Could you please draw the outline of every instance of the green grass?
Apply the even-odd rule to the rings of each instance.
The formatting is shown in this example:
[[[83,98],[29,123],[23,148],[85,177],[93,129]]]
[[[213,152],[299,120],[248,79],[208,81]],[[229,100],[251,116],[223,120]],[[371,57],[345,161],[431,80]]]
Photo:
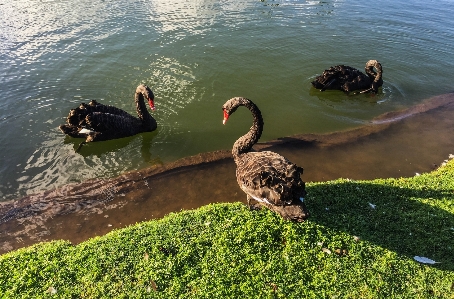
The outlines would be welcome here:
[[[75,246],[68,242],[60,241],[39,244],[0,256],[0,298],[254,298],[454,298],[454,159],[445,166],[434,172],[410,178],[364,181],[338,180],[325,183],[308,183],[307,204],[312,216],[305,223],[294,223],[282,220],[278,215],[265,209],[258,211],[249,211],[242,203],[209,205],[196,210],[171,214],[163,219],[140,223],[87,241]],[[428,257],[440,263],[433,265],[423,265],[412,260],[415,255]],[[336,253],[341,248],[346,254]],[[374,210],[368,203],[376,205]]]

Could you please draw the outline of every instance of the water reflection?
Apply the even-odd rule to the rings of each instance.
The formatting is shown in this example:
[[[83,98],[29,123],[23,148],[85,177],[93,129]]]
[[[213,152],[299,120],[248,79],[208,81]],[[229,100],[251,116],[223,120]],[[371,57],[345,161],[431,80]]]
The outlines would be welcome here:
[[[337,6],[341,6],[342,1],[333,0],[329,1],[288,1],[264,0],[260,0],[265,7],[269,8],[268,14],[285,14],[285,18],[290,19],[294,17],[301,16],[328,16],[334,13]],[[308,23],[312,23],[315,19],[311,19],[311,20],[307,22],[301,21],[302,24]]]
[[[183,31],[179,36],[184,37],[184,32],[195,34],[200,34],[213,29],[209,27],[214,25],[218,19],[228,17],[237,21],[249,18],[242,13],[246,9],[254,6],[254,3],[249,1],[221,1],[213,0],[191,1],[169,0],[157,0],[146,3],[150,12],[150,20],[155,28],[162,33],[179,31]]]
[[[200,99],[204,92],[204,87],[200,88],[196,85],[197,79],[194,73],[198,66],[198,63],[185,64],[175,58],[165,57],[152,57],[147,60],[151,60],[149,67],[143,72],[150,74],[151,72],[150,81],[153,82],[153,88],[159,98],[159,105],[156,114],[166,120],[171,115],[177,114],[193,101]]]
[[[43,142],[29,157],[25,166],[20,172],[20,178],[15,182],[11,182],[10,188],[18,190],[27,193],[21,195],[37,193],[35,192],[56,188],[65,183],[80,182],[82,178],[108,177],[129,170],[131,160],[137,160],[142,161],[142,166],[162,164],[161,159],[152,151],[153,140],[156,138],[157,132],[139,134],[131,137],[99,142],[89,143],[83,146],[81,150],[77,153],[75,151],[82,139],[59,136],[64,139],[64,146],[59,146],[60,142],[58,138]]]
[[[154,157],[152,151],[152,144],[158,133],[157,131],[143,133],[128,137],[104,141],[89,143],[82,146],[80,150],[76,152],[80,144],[83,139],[66,137],[64,141],[65,144],[71,144],[75,152],[85,158],[85,160],[94,158],[101,159],[107,155],[111,155],[113,160],[117,160],[116,154],[125,148],[125,150],[130,151],[132,156],[141,156],[141,160],[148,164],[163,164],[159,157]]]
[[[98,40],[104,36],[101,32],[92,30],[94,27],[101,28],[100,23],[105,23],[107,19],[112,17],[112,3],[103,1],[93,1],[82,0],[75,5],[72,1],[21,1],[4,2],[0,10],[2,34],[2,54],[8,56],[12,60],[35,62],[52,53],[61,54],[73,50],[85,40]],[[66,40],[65,47],[54,48],[55,44]],[[115,13],[121,13],[120,9]]]
[[[336,90],[331,90],[321,91],[317,89],[312,87],[309,92],[309,95],[317,98],[322,101],[327,101],[335,103],[339,103],[343,102],[347,100],[352,100],[370,103],[376,103],[382,101],[383,98],[386,97],[385,91],[381,88],[377,94],[367,93],[361,94],[357,92],[353,92],[347,93],[342,91]]]

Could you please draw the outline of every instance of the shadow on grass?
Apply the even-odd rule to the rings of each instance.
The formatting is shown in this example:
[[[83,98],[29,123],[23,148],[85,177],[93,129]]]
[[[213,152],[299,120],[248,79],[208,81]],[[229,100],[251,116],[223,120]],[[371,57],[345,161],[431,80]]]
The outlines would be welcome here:
[[[410,258],[417,256],[424,256],[441,263],[435,265],[441,269],[454,271],[454,215],[443,208],[452,207],[454,199],[454,190],[439,190],[427,189],[419,190],[352,181],[347,181],[339,183],[308,186],[307,204],[311,214],[310,220],[318,224],[359,237],[363,240],[368,241]]]

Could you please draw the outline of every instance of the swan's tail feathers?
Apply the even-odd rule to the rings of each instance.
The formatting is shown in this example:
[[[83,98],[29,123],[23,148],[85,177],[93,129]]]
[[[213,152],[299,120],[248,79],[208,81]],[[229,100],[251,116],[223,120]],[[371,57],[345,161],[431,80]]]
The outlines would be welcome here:
[[[82,137],[84,137],[79,135],[79,130],[77,127],[69,125],[60,125],[59,128],[63,133],[69,136],[76,138]]]

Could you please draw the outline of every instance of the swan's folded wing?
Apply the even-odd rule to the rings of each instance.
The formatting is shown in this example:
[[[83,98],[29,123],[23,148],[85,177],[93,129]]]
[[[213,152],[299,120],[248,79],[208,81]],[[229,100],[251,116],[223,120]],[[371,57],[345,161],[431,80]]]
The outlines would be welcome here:
[[[100,134],[96,141],[112,139],[135,135],[140,131],[141,126],[141,122],[137,119],[122,116],[108,113],[95,112],[86,116],[85,125]]]
[[[305,186],[300,177],[302,173],[302,169],[289,161],[280,155],[272,152],[265,151],[263,152],[250,152],[242,155],[237,164],[237,180],[242,190],[255,199],[259,201],[276,205],[286,205],[298,200],[305,196]]]
[[[122,116],[126,118],[131,118],[131,119],[135,118],[135,117],[123,110],[114,106],[101,104],[94,100],[90,101],[89,105],[85,105],[85,109],[87,109],[89,113],[99,112],[108,114],[112,114]]]

